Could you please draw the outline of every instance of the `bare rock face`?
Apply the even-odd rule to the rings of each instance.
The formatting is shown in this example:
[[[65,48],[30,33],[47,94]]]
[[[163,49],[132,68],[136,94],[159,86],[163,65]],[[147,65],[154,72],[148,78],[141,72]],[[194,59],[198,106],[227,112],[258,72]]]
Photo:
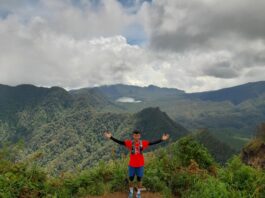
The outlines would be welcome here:
[[[265,141],[264,141],[261,139],[254,139],[244,148],[243,149],[241,153],[241,157],[243,162],[256,168],[263,169],[265,169]]]

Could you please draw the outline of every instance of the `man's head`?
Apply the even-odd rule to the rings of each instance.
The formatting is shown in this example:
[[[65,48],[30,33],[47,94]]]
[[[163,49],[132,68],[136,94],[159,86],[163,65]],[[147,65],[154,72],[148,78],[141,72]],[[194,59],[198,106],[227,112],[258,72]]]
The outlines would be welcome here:
[[[133,129],[133,139],[135,140],[139,140],[141,137],[140,130],[135,129],[134,131]]]

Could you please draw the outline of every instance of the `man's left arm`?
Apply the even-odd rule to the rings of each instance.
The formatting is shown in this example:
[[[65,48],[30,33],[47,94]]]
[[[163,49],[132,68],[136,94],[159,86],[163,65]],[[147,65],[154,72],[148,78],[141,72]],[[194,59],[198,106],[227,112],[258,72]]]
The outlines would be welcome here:
[[[167,140],[169,138],[169,134],[163,134],[163,136],[159,139],[154,141],[148,142],[150,143],[147,145],[151,146],[149,145],[154,145],[162,142]]]
[[[162,142],[164,140],[161,139],[157,139],[159,140],[151,141],[150,141],[148,145],[151,146],[149,145],[154,145]]]

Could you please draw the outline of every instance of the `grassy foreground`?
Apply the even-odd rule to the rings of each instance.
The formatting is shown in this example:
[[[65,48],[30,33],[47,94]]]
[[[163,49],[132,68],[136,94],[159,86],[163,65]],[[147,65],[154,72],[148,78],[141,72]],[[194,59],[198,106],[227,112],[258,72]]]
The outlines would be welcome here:
[[[205,147],[200,144],[189,135],[164,148],[151,153],[146,153],[146,158],[145,175],[143,181],[143,185],[151,192],[159,193],[163,197],[180,197],[229,198],[236,198],[240,197],[253,198],[260,198],[265,197],[265,174],[264,170],[259,170],[243,164],[239,156],[235,156],[229,160],[225,166],[221,166],[216,163]],[[0,151],[0,197],[8,198],[15,197],[50,197],[54,198],[61,197],[78,197],[105,196],[115,192],[123,193],[127,192],[127,171],[128,155],[117,160],[112,160],[107,162],[101,161],[95,167],[73,173],[64,172],[56,176],[49,175],[49,171],[37,165],[37,161],[40,155],[36,155],[21,161],[16,160],[20,153],[20,147],[18,145],[11,147],[3,147]]]

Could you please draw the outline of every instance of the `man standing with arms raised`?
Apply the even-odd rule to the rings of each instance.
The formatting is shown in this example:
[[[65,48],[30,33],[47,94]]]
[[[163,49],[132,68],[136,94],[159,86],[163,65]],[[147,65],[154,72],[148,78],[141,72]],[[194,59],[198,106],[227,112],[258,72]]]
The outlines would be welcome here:
[[[149,146],[157,144],[163,141],[165,141],[169,138],[169,134],[163,134],[163,136],[158,140],[150,142],[151,141],[145,140],[141,140],[141,135],[139,130],[134,130],[133,133],[133,140],[125,140],[123,141],[115,139],[109,131],[105,132],[104,135],[108,138],[119,144],[124,145],[129,151],[130,149],[130,158],[128,167],[129,179],[129,186],[130,190],[129,194],[129,198],[133,198],[133,182],[135,175],[137,176],[138,186],[136,197],[139,198],[141,197],[142,179],[144,171],[144,161],[143,150],[147,148]]]

